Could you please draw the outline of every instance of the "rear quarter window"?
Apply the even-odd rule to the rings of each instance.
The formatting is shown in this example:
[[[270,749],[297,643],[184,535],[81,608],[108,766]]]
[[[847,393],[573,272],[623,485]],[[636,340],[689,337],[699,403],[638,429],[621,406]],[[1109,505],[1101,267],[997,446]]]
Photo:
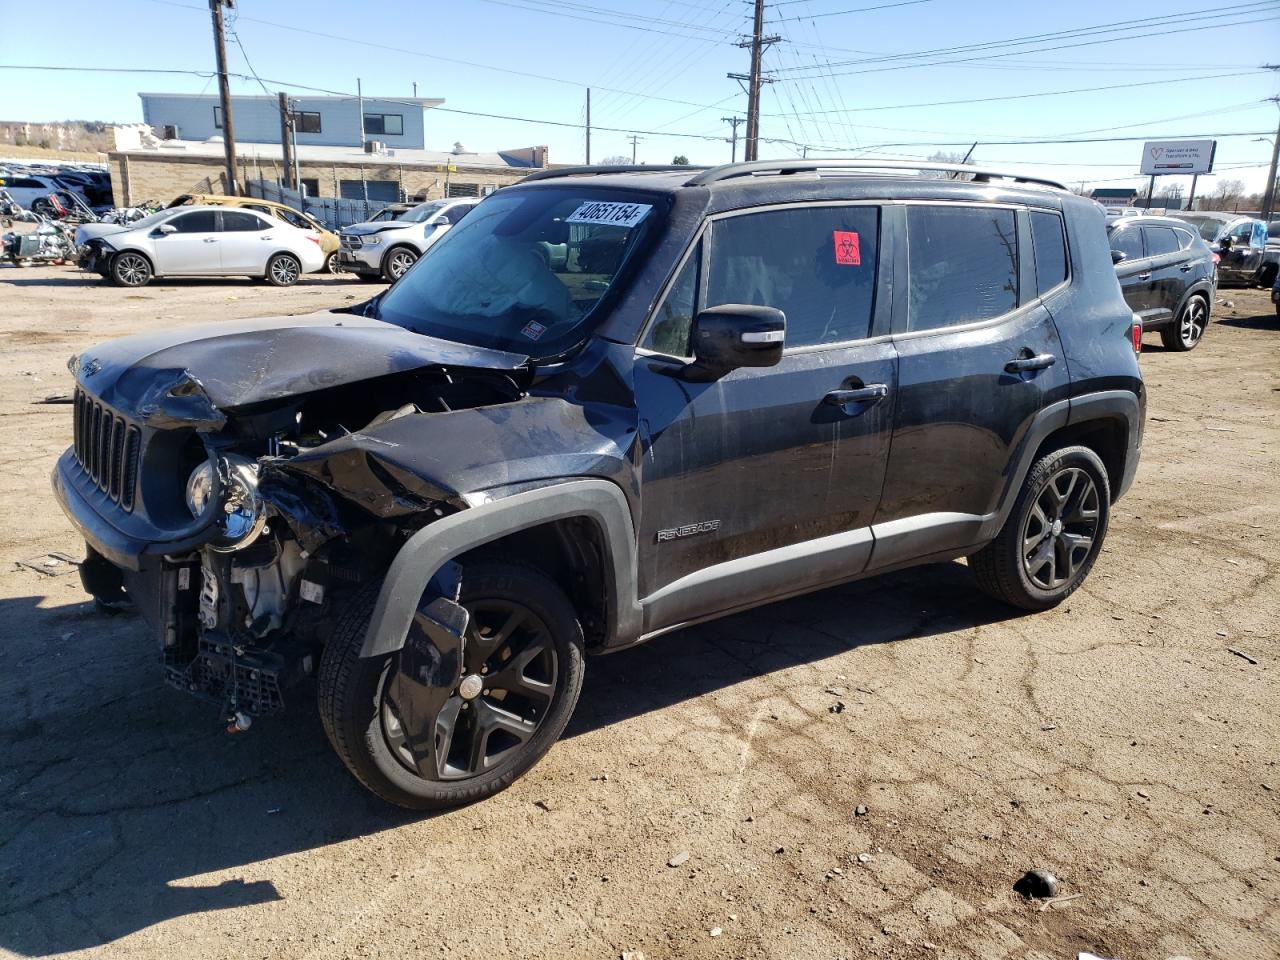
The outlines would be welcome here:
[[[1068,276],[1067,253],[1062,218],[1054,213],[1031,211],[1030,220],[1035,260],[1035,269],[1038,291],[1042,295],[1065,281]]]

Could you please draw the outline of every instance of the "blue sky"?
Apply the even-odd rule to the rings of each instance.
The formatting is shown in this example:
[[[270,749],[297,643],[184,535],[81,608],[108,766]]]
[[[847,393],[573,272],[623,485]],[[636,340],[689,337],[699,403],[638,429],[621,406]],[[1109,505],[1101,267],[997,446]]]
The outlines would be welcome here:
[[[1173,0],[1146,11],[1107,2],[997,4],[972,0],[774,0],[766,10],[767,32],[784,38],[764,54],[775,80],[764,92],[761,157],[857,155],[923,157],[937,150],[964,151],[972,141],[1085,138],[1104,142],[1042,145],[979,143],[975,161],[1099,185],[1133,185],[1142,144],[1113,138],[1250,133],[1221,139],[1216,159],[1219,173],[1260,190],[1271,148],[1254,136],[1274,136],[1280,109],[1263,99],[1280,93],[1280,71],[1258,71],[1260,64],[1280,62],[1280,0],[1211,6]],[[428,147],[446,149],[459,140],[475,151],[547,143],[553,162],[582,161],[584,88],[593,87],[593,159],[631,153],[630,131],[638,131],[637,159],[662,164],[679,152],[698,164],[729,160],[727,115],[745,115],[746,97],[725,73],[747,71],[749,54],[735,43],[750,25],[748,0],[456,0],[450,3],[358,3],[330,0],[238,0],[229,52],[231,71],[265,77],[267,89],[354,91],[358,76],[368,96],[401,96],[444,97],[446,108],[538,122],[435,111],[428,114]],[[211,71],[213,63],[208,12],[201,0],[69,0],[52,23],[42,5],[10,1],[0,17],[0,63]],[[139,121],[141,90],[217,91],[207,76],[4,71],[0,119]],[[235,80],[233,92],[263,93],[255,81]]]

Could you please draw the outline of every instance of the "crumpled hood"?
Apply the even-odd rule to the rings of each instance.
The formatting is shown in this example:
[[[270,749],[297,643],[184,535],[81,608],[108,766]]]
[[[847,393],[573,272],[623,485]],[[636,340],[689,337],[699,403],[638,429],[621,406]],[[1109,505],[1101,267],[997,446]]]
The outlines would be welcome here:
[[[93,347],[71,360],[71,368],[81,386],[124,415],[139,422],[163,427],[185,424],[212,431],[222,428],[226,411],[381,376],[434,366],[516,370],[527,362],[528,357],[429,337],[382,321],[331,311],[323,311],[303,316],[244,320],[171,330],[125,338]]]
[[[75,242],[77,246],[84,244],[90,240],[124,232],[134,229],[130,224],[94,223],[87,223],[78,225],[75,231]]]

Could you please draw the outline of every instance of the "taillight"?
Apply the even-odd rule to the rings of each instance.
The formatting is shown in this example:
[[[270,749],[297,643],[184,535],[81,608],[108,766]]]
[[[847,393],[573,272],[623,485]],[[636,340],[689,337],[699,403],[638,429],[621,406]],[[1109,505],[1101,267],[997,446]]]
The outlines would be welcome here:
[[[1212,259],[1213,263],[1216,267],[1220,262],[1222,257],[1217,253],[1212,253]]]
[[[1141,354],[1143,329],[1141,321],[1135,316],[1131,326],[1131,334],[1134,353]]]
[[[307,234],[306,238],[314,243],[318,246],[320,246],[321,242],[319,238],[312,234]]]

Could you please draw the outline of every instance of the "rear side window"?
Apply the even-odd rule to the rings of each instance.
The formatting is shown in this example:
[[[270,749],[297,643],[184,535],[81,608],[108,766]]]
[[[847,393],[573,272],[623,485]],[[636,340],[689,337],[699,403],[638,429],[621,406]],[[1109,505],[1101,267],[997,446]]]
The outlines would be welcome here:
[[[239,211],[223,211],[222,216],[223,230],[237,232],[259,232],[268,228],[268,224],[259,217],[251,213]]]
[[[813,346],[866,338],[870,330],[876,278],[879,222],[879,208],[866,206],[802,207],[729,217],[714,224],[709,266],[707,307],[733,303],[769,306],[782,310],[786,317],[786,346],[791,347]]]
[[[912,206],[907,209],[908,239],[909,307],[908,330],[927,330],[960,325],[997,317],[1014,309],[1018,302],[1018,258],[1016,220],[1013,210],[975,207]]]
[[[1180,247],[1177,236],[1171,228],[1163,227],[1142,227],[1144,232],[1147,255],[1153,257],[1176,253]]]
[[[200,211],[182,215],[169,221],[179,233],[194,233],[215,232],[217,228],[216,223],[216,213],[212,211]]]
[[[1030,217],[1038,292],[1044,294],[1067,279],[1067,257],[1062,220],[1057,214],[1032,211]]]
[[[1188,231],[1178,228],[1174,228],[1173,231],[1177,238],[1181,249],[1187,249],[1193,244],[1195,237]]]
[[[1112,231],[1110,238],[1111,250],[1125,254],[1125,260],[1135,260],[1144,258],[1144,254],[1141,230],[1137,228],[1127,228]]]

